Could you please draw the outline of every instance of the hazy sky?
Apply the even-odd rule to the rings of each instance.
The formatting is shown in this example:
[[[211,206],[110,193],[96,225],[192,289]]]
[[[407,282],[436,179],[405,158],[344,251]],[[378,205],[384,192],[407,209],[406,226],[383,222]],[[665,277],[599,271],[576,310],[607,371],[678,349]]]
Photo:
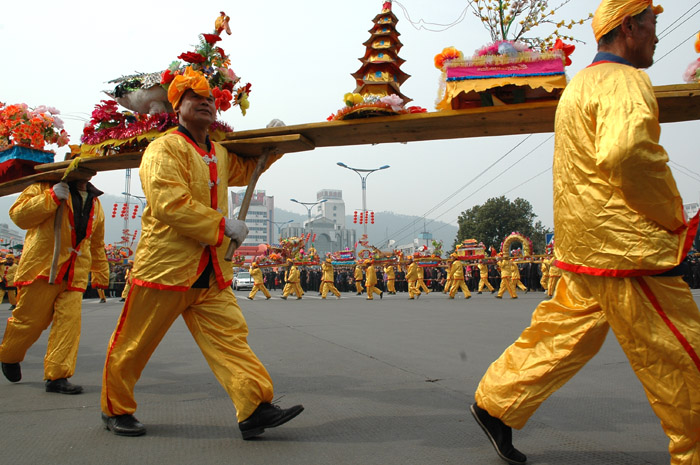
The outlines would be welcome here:
[[[277,117],[289,125],[323,121],[342,106],[342,96],[356,87],[351,73],[358,71],[374,16],[380,13],[383,0],[329,1],[167,1],[118,2],[36,0],[29,2],[3,2],[0,11],[0,39],[4,71],[0,75],[0,101],[54,106],[62,112],[72,143],[78,143],[85,120],[110,86],[105,82],[128,73],[161,71],[181,53],[192,49],[200,32],[212,32],[214,21],[221,9],[231,16],[232,36],[224,36],[221,45],[231,56],[232,67],[244,82],[252,82],[251,108],[244,118],[236,107],[220,117],[238,130],[258,129]],[[415,215],[456,223],[458,213],[498,195],[529,200],[542,223],[552,226],[551,170],[523,183],[551,166],[553,145],[551,133],[532,135],[506,158],[473,182],[475,176],[527,137],[515,136],[321,149],[286,156],[261,177],[258,187],[275,196],[276,206],[303,214],[306,210],[288,200],[316,201],[316,192],[325,188],[342,189],[347,211],[361,208],[361,183],[358,175],[335,165],[339,160],[355,168],[374,168],[387,164],[392,168],[372,174],[368,179],[367,203],[370,210]],[[406,62],[401,69],[412,76],[401,88],[418,105],[434,111],[439,75],[432,58],[446,46],[455,46],[469,55],[490,41],[489,33],[470,12],[462,22],[440,33],[414,27],[404,13],[403,6],[414,23],[453,24],[468,6],[465,0],[402,1],[393,3],[403,46],[399,54]],[[676,47],[648,71],[655,85],[680,84],[683,71],[696,57],[693,34],[700,28],[700,3],[693,0],[667,0],[658,22],[657,60]],[[663,125],[661,142],[668,150],[679,189],[686,203],[700,200],[700,167],[697,150],[700,121]],[[567,73],[572,76],[591,62],[596,50],[589,22],[570,32],[587,44],[578,44]],[[93,182],[108,193],[117,194],[125,189],[124,171],[100,173]],[[559,19],[582,18],[597,7],[598,1],[574,0],[560,10]],[[132,171],[131,193],[142,194],[136,169]],[[690,9],[688,22],[677,21],[666,33],[660,34]],[[445,199],[472,182],[444,205]],[[544,26],[540,35],[547,35],[552,29]],[[396,237],[399,243],[412,238]],[[681,167],[694,171],[688,176]],[[66,152],[60,148],[57,160]]]

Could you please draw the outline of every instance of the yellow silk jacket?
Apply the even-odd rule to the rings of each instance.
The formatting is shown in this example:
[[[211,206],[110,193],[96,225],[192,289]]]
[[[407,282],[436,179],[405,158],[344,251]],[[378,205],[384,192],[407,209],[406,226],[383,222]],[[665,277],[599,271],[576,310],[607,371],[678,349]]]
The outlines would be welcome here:
[[[332,264],[325,262],[321,265],[321,266],[323,274],[322,281],[325,282],[329,282],[333,283],[334,281],[334,275],[333,268]]]
[[[594,275],[623,277],[658,273],[677,266],[686,255],[692,236],[686,245],[689,228],[685,221],[682,200],[668,165],[668,155],[659,143],[660,129],[658,118],[658,107],[650,80],[644,72],[627,65],[607,62],[599,62],[578,73],[567,86],[558,105],[555,122],[555,148],[553,168],[554,213],[557,259],[554,264],[563,270]]]
[[[451,275],[453,280],[463,280],[465,275],[464,274],[464,263],[459,260],[455,260],[452,265],[451,268]]]
[[[259,285],[264,284],[264,280],[263,276],[262,271],[259,267],[255,267],[250,269],[250,274],[253,279],[255,285]]]
[[[13,264],[8,266],[6,265],[2,267],[2,277],[4,277],[7,286],[12,287],[15,285],[15,277],[18,266],[16,262],[13,262]]]
[[[54,246],[54,219],[60,200],[55,197],[50,183],[43,182],[30,185],[20,195],[10,209],[9,214],[14,223],[22,229],[27,230],[22,257],[14,278],[15,284],[20,286],[30,284],[38,279],[48,280],[50,272]],[[107,288],[109,283],[109,267],[105,251],[104,238],[104,213],[99,199],[94,197],[85,237],[79,244],[75,244],[72,197],[66,201],[66,207],[63,213],[61,227],[61,247],[58,261],[56,282],[62,282],[67,273],[67,290],[84,292],[87,286],[88,274],[92,272],[91,281],[93,287]]]
[[[480,279],[484,280],[488,280],[488,266],[485,264],[478,264],[478,267],[480,275]]]
[[[299,283],[300,279],[300,273],[297,267],[295,266],[291,266],[288,271],[286,282],[292,284]]]
[[[385,267],[384,266],[384,271],[387,276],[387,280],[395,280],[395,270],[394,266],[390,265],[389,265]]]
[[[362,269],[360,265],[358,265],[355,267],[354,274],[354,279],[357,281],[362,281],[363,277],[363,274]]]
[[[418,277],[418,266],[416,262],[412,262],[409,266],[406,272],[405,278],[409,281],[417,281]]]
[[[366,274],[365,272],[366,278],[365,285],[368,286],[374,286],[377,284],[377,280],[376,271],[373,265],[369,265],[368,267],[367,265]]]
[[[222,289],[231,284],[233,273],[232,267],[225,265],[224,256],[230,240],[224,236],[224,220],[228,212],[228,186],[246,186],[258,161],[253,158],[241,158],[229,153],[223,146],[212,142],[212,148],[209,154],[188,137],[177,131],[154,140],[146,149],[141,162],[139,173],[147,203],[142,216],[142,236],[135,255],[132,279],[135,284],[152,288],[185,291],[191,287],[211,259],[218,287]],[[282,156],[270,156],[265,169]]]

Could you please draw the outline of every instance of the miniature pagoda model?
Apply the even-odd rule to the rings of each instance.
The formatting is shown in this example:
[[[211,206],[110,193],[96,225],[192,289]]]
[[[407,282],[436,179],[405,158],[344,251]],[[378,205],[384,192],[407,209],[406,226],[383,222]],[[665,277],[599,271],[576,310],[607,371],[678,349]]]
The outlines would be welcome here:
[[[370,39],[364,43],[366,50],[364,57],[359,59],[362,63],[360,69],[352,75],[357,80],[357,87],[354,92],[363,96],[372,95],[382,96],[397,95],[402,98],[404,105],[412,100],[401,93],[400,87],[410,76],[399,69],[405,61],[397,56],[403,44],[399,40],[400,34],[395,30],[399,19],[392,13],[392,2],[388,1],[383,4],[383,11],[373,19],[374,27],[369,31],[371,35]]]

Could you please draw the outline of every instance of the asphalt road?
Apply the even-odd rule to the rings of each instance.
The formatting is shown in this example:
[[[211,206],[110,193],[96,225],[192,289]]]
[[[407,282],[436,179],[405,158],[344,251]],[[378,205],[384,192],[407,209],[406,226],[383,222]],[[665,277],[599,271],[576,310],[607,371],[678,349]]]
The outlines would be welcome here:
[[[44,392],[42,364],[48,330],[30,350],[22,366],[24,380],[14,385],[0,378],[0,463],[11,464],[262,464],[501,464],[488,441],[467,410],[482,373],[528,324],[532,310],[544,295],[529,293],[516,300],[495,300],[490,294],[476,295],[470,301],[432,294],[410,302],[405,294],[367,301],[364,297],[346,293],[340,300],[309,294],[302,300],[281,300],[277,290],[271,300],[246,300],[247,291],[237,293],[250,328],[249,343],[267,367],[275,383],[275,396],[284,407],[301,402],[307,410],[290,423],[268,431],[257,440],[243,441],[238,430],[233,405],[212,374],[181,319],[176,322],[149,362],[136,388],[137,416],[148,428],[148,435],[136,438],[117,437],[104,430],[100,422],[99,394],[106,346],[122,306],[116,298],[100,305],[96,300],[84,300],[82,334],[77,370],[72,382],[84,385],[85,393],[74,397]],[[617,342],[612,334],[594,359],[539,409],[524,429],[514,432],[514,444],[536,465],[668,464],[667,440]],[[8,303],[0,305],[0,330],[4,331]],[[700,291],[694,290],[696,301],[700,301]]]

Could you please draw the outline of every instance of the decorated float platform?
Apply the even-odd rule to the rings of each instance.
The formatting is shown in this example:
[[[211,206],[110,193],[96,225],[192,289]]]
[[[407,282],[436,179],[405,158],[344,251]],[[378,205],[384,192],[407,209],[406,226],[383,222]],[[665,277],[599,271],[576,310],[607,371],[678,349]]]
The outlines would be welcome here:
[[[251,130],[227,133],[221,142],[229,151],[245,157],[258,157],[264,152],[279,153],[292,153],[309,151],[319,147],[347,146],[451,139],[553,132],[557,100],[539,102],[411,114],[344,121],[331,121]],[[659,105],[660,123],[666,123],[700,120],[700,84],[683,84],[653,87]],[[97,172],[136,168],[140,165],[142,151],[87,158],[81,161],[80,168],[73,176],[92,176]],[[31,183],[42,181],[59,181],[71,161],[37,164],[34,174],[0,184],[0,197],[20,192]]]

